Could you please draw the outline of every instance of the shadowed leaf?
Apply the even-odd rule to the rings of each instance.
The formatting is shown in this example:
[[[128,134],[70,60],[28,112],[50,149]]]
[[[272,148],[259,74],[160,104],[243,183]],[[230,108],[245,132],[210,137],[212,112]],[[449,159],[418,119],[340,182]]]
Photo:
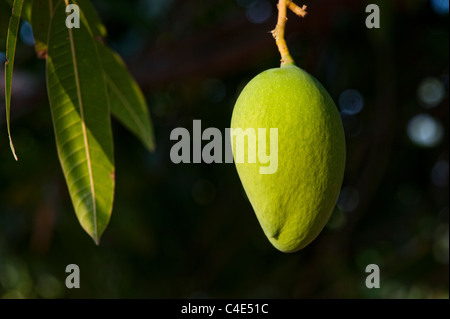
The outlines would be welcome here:
[[[107,36],[107,32],[106,28],[103,24],[98,14],[92,4],[90,0],[77,0],[73,2],[77,4],[78,4],[81,9],[83,12],[88,22],[94,37],[102,37],[102,38]]]
[[[53,12],[56,6],[61,0],[34,0],[32,3],[32,9],[31,22],[35,43],[35,47],[36,53],[39,58],[45,58],[47,54],[48,31],[50,22],[53,15]]]
[[[98,50],[102,59],[104,72],[109,94],[110,105],[112,114],[128,129],[132,132],[139,138],[146,148],[152,151],[155,146],[153,129],[147,105],[144,97],[139,87],[129,72],[120,56],[110,49],[101,43],[97,43]]]
[[[15,53],[20,20],[23,4],[23,0],[16,0],[13,5],[11,18],[10,19],[7,36],[6,55],[7,60],[5,64],[5,99],[6,107],[7,127],[11,150],[16,161],[18,160],[11,137],[10,126],[10,117],[11,95],[12,82],[14,63]]]

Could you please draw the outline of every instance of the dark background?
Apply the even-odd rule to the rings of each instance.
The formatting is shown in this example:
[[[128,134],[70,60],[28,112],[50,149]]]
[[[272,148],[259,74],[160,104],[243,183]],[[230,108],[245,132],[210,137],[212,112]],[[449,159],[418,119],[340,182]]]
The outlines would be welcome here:
[[[327,88],[341,112],[347,139],[347,165],[342,191],[333,216],[318,238],[302,251],[292,254],[279,253],[264,236],[245,194],[233,164],[172,164],[168,155],[174,142],[169,140],[170,131],[179,126],[192,131],[192,119],[201,119],[203,128],[216,127],[222,130],[229,126],[234,102],[245,84],[260,72],[279,65],[279,55],[269,32],[276,25],[276,0],[180,0],[124,1],[92,0],[108,30],[108,43],[122,55],[147,97],[157,139],[157,152],[149,154],[135,137],[114,121],[116,172],[116,197],[111,221],[98,248],[80,226],[73,210],[57,156],[46,90],[44,61],[35,59],[29,25],[22,23],[15,67],[12,112],[12,134],[20,162],[15,162],[10,152],[5,120],[3,90],[0,108],[0,298],[390,298],[448,298],[449,227],[448,184],[448,102],[449,40],[448,0],[369,1],[349,0],[339,1],[325,0],[307,1],[309,15],[303,20],[289,12],[286,32],[288,45],[297,64],[315,76]],[[82,288],[69,290],[65,286],[65,266],[74,263],[80,266]],[[381,13],[381,29],[367,29],[365,8],[368,3],[378,3]],[[367,289],[365,267],[373,263],[379,265],[381,272],[381,289]],[[0,53],[4,48],[9,8],[0,0]],[[3,75],[0,86],[4,90]]]

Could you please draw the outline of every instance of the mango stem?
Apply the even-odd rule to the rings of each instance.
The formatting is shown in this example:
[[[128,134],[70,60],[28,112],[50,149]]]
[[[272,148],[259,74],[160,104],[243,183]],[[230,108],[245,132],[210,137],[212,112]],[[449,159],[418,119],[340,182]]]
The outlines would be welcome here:
[[[285,40],[285,29],[287,18],[286,16],[288,8],[293,12],[300,17],[305,17],[307,13],[306,10],[307,7],[305,5],[301,7],[298,6],[293,2],[289,0],[279,0],[277,7],[278,7],[278,17],[277,24],[274,30],[271,32],[276,42],[279,51],[281,56],[281,66],[295,63],[290,53]]]

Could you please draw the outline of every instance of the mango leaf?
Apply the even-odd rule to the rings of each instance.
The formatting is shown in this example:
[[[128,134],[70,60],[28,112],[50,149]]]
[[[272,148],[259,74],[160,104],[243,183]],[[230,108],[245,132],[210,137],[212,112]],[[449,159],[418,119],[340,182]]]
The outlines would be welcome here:
[[[97,47],[102,60],[103,67],[105,74],[105,78],[108,88],[109,97],[111,112],[124,126],[138,137],[147,149],[153,151],[155,146],[153,128],[145,99],[143,94],[134,79],[129,72],[125,64],[119,55],[102,43],[97,43]],[[104,37],[106,36],[106,29],[101,22],[95,10],[89,0],[77,0],[73,2],[78,4],[85,14],[89,26],[93,31],[94,35]]]
[[[31,13],[32,1],[34,0],[23,0],[22,17],[25,20],[29,22],[31,21]],[[14,4],[14,0],[6,0],[6,1],[10,6],[12,8]]]
[[[97,43],[98,52],[102,58],[104,73],[108,89],[111,112],[124,126],[138,137],[147,149],[153,151],[155,146],[153,129],[147,105],[144,96],[139,87],[129,72],[125,64],[119,55],[101,43]]]
[[[110,113],[103,70],[94,39],[83,12],[80,10],[81,19],[80,28],[68,29],[64,23],[67,17],[64,4],[60,3],[56,9],[50,24],[49,34],[47,64],[47,86],[56,139],[58,154],[75,211],[81,225],[97,244],[110,219],[113,201],[115,180],[114,173],[113,144],[110,120]]]
[[[33,33],[35,40],[35,48],[38,58],[45,58],[47,53],[48,31],[50,20],[56,7],[61,0],[33,0],[32,5],[31,24],[33,29]],[[77,0],[73,3],[78,5],[83,12],[88,22],[92,32],[95,37],[105,37],[107,34],[105,26],[101,22],[100,18],[89,0]]]
[[[50,22],[53,15],[53,11],[60,0],[34,0],[32,3],[31,25],[32,25],[34,39],[35,41],[35,48],[38,58],[46,58],[47,54],[48,31]]]
[[[24,0],[23,3],[24,1],[22,12],[22,18],[27,21],[30,22],[31,20],[31,16],[32,4],[33,0]]]
[[[13,4],[12,13],[9,24],[7,36],[6,52],[6,56],[7,60],[5,63],[5,100],[6,106],[7,128],[10,143],[10,147],[14,157],[17,162],[18,159],[14,147],[11,136],[10,127],[10,110],[11,96],[12,80],[16,47],[21,13],[23,5],[23,0],[15,0]]]
[[[94,36],[103,38],[107,36],[107,32],[106,28],[101,21],[101,20],[98,14],[92,4],[90,0],[77,0],[73,2],[77,4],[78,4],[81,9],[83,12],[88,22]]]

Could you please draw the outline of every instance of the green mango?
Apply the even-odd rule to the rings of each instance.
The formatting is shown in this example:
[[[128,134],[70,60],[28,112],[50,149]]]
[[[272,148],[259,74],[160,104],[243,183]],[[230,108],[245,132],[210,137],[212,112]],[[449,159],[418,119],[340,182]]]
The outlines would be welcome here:
[[[346,153],[344,130],[340,116],[335,104],[326,90],[312,75],[291,63],[280,67],[264,71],[251,80],[242,91],[234,107],[231,123],[231,139],[233,154],[238,174],[263,231],[274,247],[283,252],[295,252],[305,247],[316,238],[330,218],[338,197],[344,176]],[[256,142],[247,136],[242,137],[244,160],[242,162],[242,148],[237,147],[238,139],[236,133],[240,128],[246,133],[252,132],[249,128],[255,130]],[[269,154],[275,159],[274,152],[278,154],[276,171],[272,173],[263,173],[262,168],[267,168],[269,162],[262,156]],[[277,129],[277,140],[269,138],[270,128]],[[247,156],[257,151],[256,162]],[[260,128],[266,128],[265,133]]]

